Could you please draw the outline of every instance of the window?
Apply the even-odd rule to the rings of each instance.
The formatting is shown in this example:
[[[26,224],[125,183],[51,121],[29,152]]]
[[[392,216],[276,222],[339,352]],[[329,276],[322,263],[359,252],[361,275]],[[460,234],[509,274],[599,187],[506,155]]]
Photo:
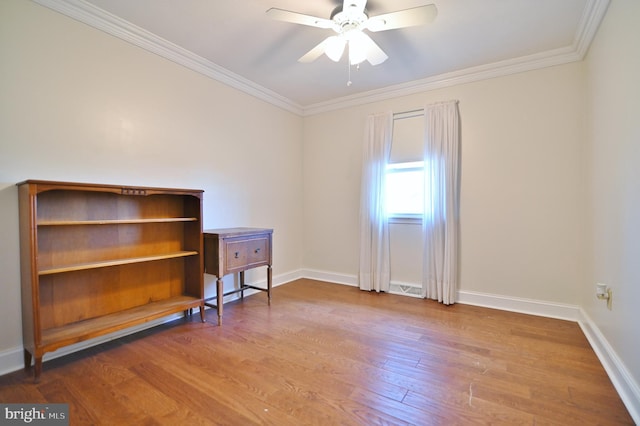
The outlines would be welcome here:
[[[390,221],[397,223],[414,223],[421,220],[424,207],[424,174],[423,170],[424,130],[424,116],[421,110],[394,115],[391,151],[389,161],[386,167],[386,186],[385,190],[386,204],[385,208],[387,217]]]
[[[398,218],[420,219],[422,215],[424,207],[424,174],[422,161],[417,161],[413,162],[393,163],[386,165],[386,211],[387,217],[391,219]]]

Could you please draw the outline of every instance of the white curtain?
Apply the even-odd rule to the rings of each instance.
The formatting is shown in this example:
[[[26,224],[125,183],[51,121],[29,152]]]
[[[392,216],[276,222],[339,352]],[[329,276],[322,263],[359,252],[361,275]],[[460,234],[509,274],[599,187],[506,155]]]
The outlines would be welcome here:
[[[452,101],[425,106],[425,149],[424,156],[425,178],[425,204],[422,231],[423,231],[424,251],[422,297],[433,299],[448,305],[455,303],[459,272],[459,210],[460,188],[460,131],[458,101]]]
[[[390,279],[389,229],[385,214],[385,183],[386,165],[390,155],[393,117],[391,112],[367,116],[363,156],[360,213],[360,248],[359,271],[359,286],[362,290],[382,292],[388,292]]]

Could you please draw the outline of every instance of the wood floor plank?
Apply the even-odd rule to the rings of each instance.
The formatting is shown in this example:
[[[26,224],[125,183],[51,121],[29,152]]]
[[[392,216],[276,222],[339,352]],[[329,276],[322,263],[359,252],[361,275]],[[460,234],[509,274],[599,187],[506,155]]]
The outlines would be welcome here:
[[[66,387],[76,400],[84,407],[87,412],[91,412],[92,416],[102,422],[108,422],[112,424],[128,424],[138,423],[143,424],[148,422],[147,419],[148,414],[142,411],[136,405],[127,405],[126,401],[122,401],[115,397],[116,393],[113,387],[103,380],[100,375],[87,371],[72,371],[65,383]]]
[[[444,418],[440,424],[488,424],[487,419],[492,419],[490,424],[520,425],[518,424],[535,424],[534,418],[531,414],[500,404],[475,397],[472,384],[465,391],[453,394],[445,395],[435,389],[428,395],[410,392],[403,402],[410,407],[423,408],[428,407],[428,413],[437,412]]]
[[[97,416],[97,412],[86,406],[82,399],[77,396],[73,391],[68,388],[68,384],[66,380],[54,379],[50,379],[38,386],[38,390],[46,398],[46,402],[57,403],[64,403],[69,404],[69,416],[75,424],[87,425],[92,424],[100,424],[100,420]],[[20,399],[11,401],[17,403],[23,403],[32,402],[32,399]],[[7,401],[3,394],[2,402]],[[103,406],[106,404],[100,404]]]
[[[244,412],[230,412],[224,404],[189,382],[177,378],[172,375],[167,373],[165,366],[158,365],[152,362],[148,362],[132,367],[132,369],[135,373],[157,389],[175,401],[179,405],[184,406],[197,413],[212,424],[241,424],[252,425],[258,423],[250,420]]]
[[[388,414],[397,420],[389,424],[409,424],[414,425],[447,424],[448,419],[436,410],[432,410],[432,406],[428,405],[424,405],[417,407],[413,407],[405,403],[380,397],[376,394],[365,389],[357,387],[352,394],[351,398],[366,406],[373,407]]]
[[[233,375],[225,374],[223,379],[214,380],[202,379],[202,371],[189,365],[180,365],[173,363],[162,363],[165,372],[174,376],[181,381],[193,383],[196,387],[223,406],[216,410],[228,413],[242,413],[249,423],[255,424],[276,425],[295,425],[298,423],[291,416],[269,403],[269,399],[257,387],[250,383],[242,383]],[[234,419],[234,421],[244,421],[244,419]]]
[[[218,328],[215,310],[206,310],[207,323],[201,323],[197,314],[44,363],[40,384],[33,384],[32,377],[21,371],[0,377],[0,402],[69,402],[72,424],[119,425],[258,425],[426,425],[477,424],[622,425],[634,423],[577,323],[457,304],[448,306],[421,299],[360,291],[352,287],[307,280],[300,280],[274,288],[272,302],[268,305],[264,292],[225,304],[224,325]]]
[[[171,398],[147,382],[136,376],[124,381],[113,387],[114,391],[113,398],[122,405],[130,407],[136,407],[136,411],[143,413],[148,416],[161,417],[169,416],[174,412],[179,411],[179,405]]]

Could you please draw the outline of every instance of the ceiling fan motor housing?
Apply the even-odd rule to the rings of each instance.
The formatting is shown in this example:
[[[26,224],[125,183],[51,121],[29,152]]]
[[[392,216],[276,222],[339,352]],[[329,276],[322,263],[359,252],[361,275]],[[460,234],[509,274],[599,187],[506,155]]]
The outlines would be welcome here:
[[[343,11],[343,6],[339,4],[332,12],[330,18],[334,23],[334,30],[339,34],[343,34],[353,30],[359,29],[368,19],[368,15],[364,9],[361,13],[354,7],[350,7],[345,11]]]

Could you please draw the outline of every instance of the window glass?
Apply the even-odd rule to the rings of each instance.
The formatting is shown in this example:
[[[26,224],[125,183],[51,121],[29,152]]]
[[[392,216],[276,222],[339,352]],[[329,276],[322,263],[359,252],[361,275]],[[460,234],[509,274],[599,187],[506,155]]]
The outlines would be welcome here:
[[[422,215],[424,204],[424,181],[423,162],[407,162],[401,163],[388,164],[386,170],[386,213],[388,217],[416,217]]]
[[[419,161],[423,159],[424,135],[424,117],[421,113],[417,115],[405,115],[395,116],[393,124],[392,143],[389,163],[397,163]]]
[[[424,208],[424,175],[422,162],[424,142],[424,115],[420,110],[398,114],[394,117],[391,152],[386,174],[386,213],[389,218],[407,219],[420,218]]]

